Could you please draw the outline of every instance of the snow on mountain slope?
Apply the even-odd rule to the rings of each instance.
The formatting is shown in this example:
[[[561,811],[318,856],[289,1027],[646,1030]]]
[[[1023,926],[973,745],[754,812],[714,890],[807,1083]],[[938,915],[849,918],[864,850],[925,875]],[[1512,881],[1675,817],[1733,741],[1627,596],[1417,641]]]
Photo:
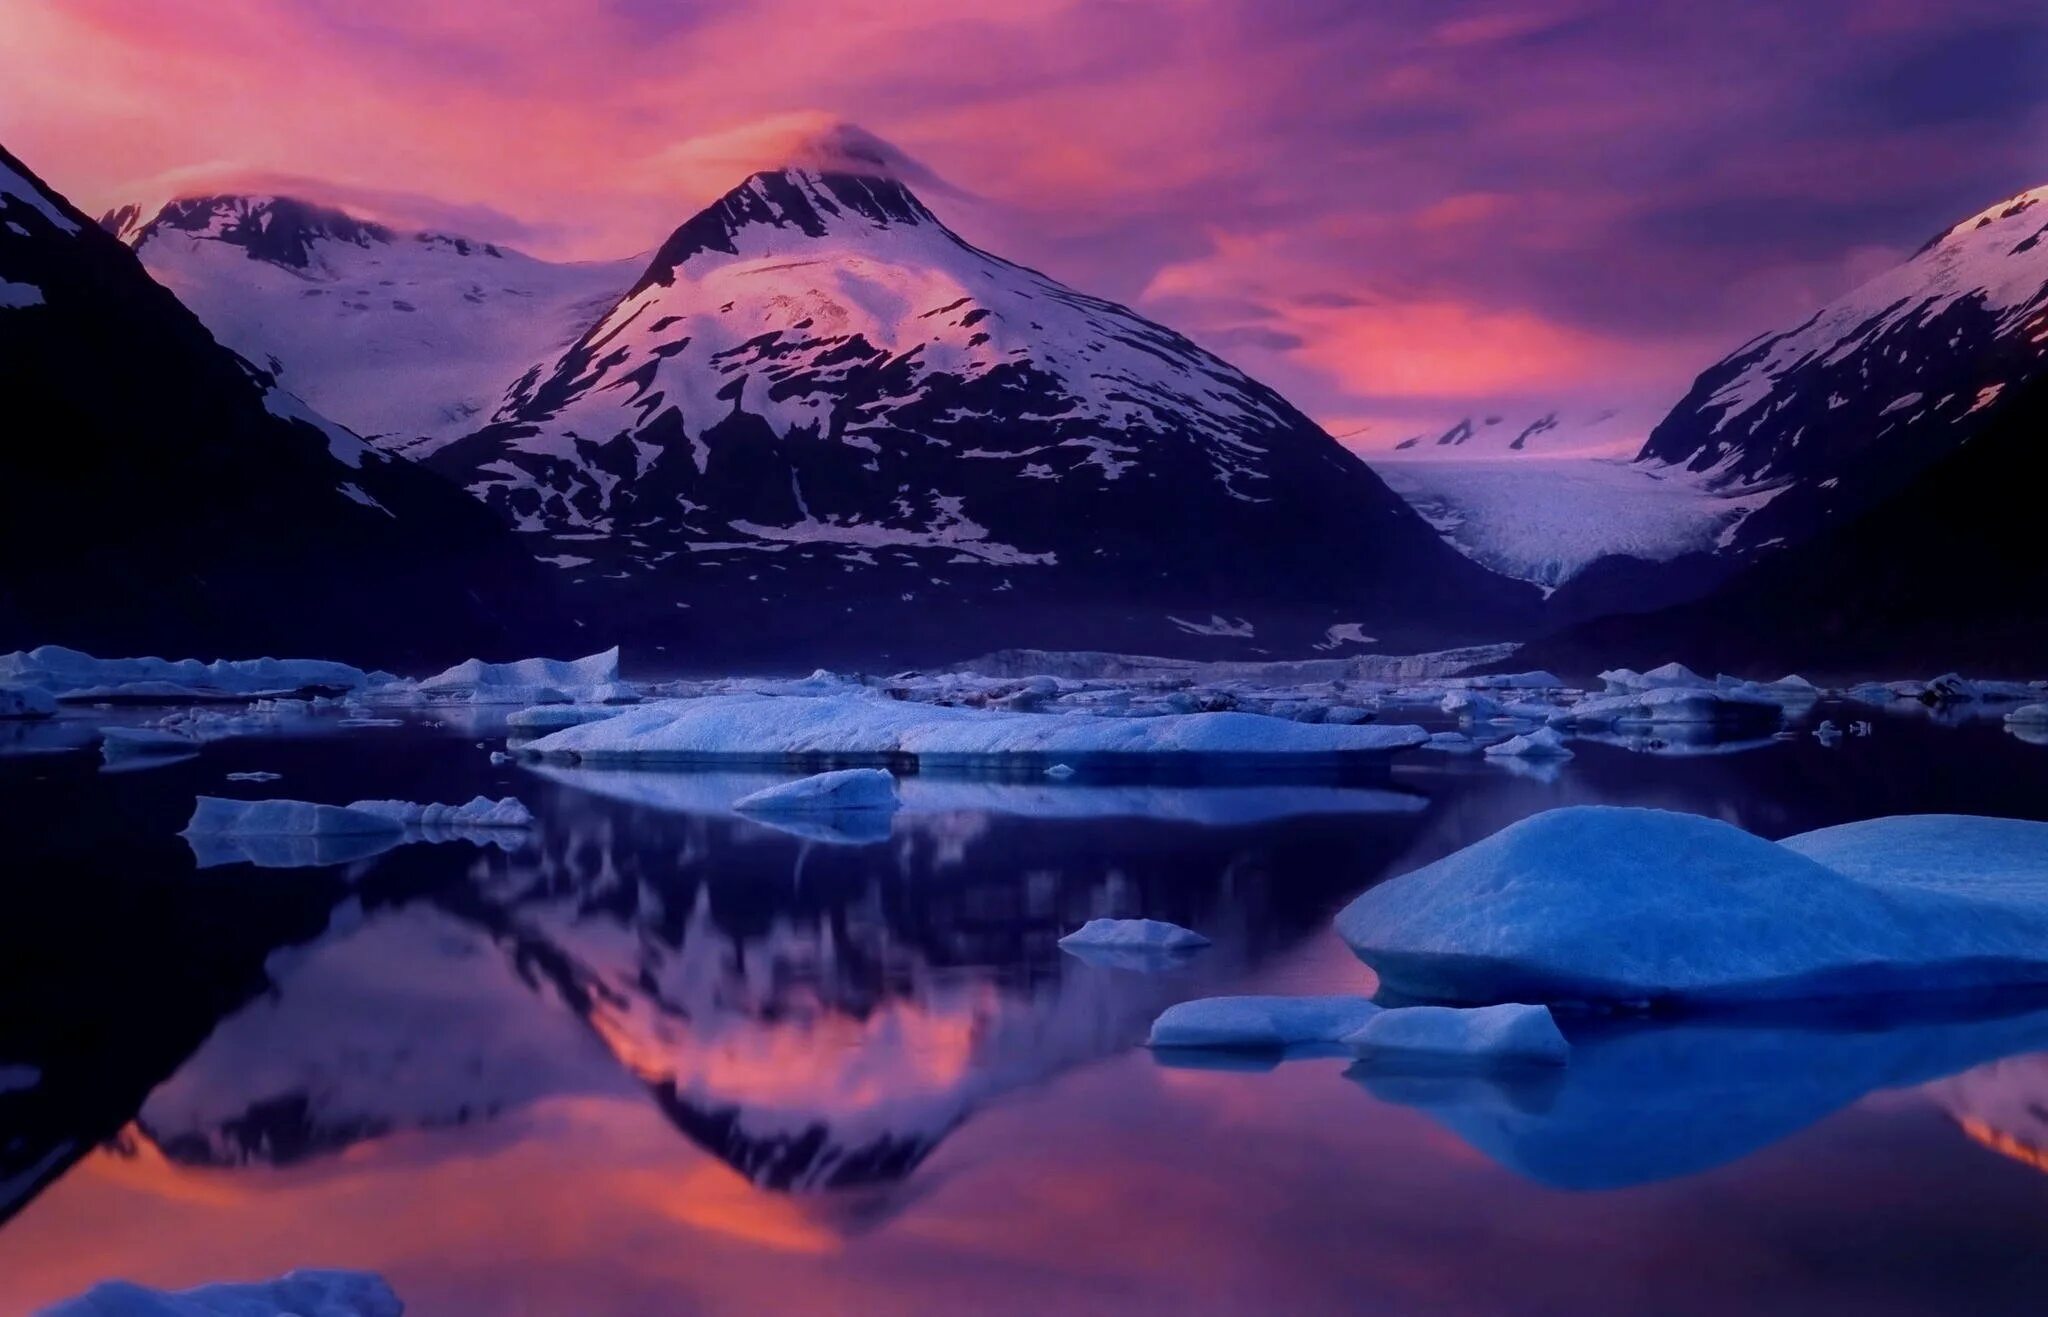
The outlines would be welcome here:
[[[567,347],[632,281],[645,259],[552,264],[497,245],[440,233],[400,231],[293,197],[216,195],[172,200],[146,219],[138,206],[122,207],[100,222],[134,248],[153,277],[177,294],[226,346],[268,367],[312,406],[390,447],[421,453],[474,428],[496,407],[507,385],[535,359]]]
[[[212,338],[188,310],[147,276],[132,254],[0,150],[0,285],[28,290],[0,305],[0,411],[9,417],[9,444],[0,458],[0,649],[51,642],[115,652],[323,652],[382,663],[503,643],[510,600],[535,608],[532,566],[474,501],[413,463],[389,457],[318,415]],[[393,616],[417,618],[404,637],[389,633]]]
[[[1806,538],[1824,525],[1874,505],[1976,433],[1997,397],[2041,372],[2048,354],[2048,188],[2039,188],[1998,203],[1946,230],[1910,259],[1870,280],[1790,330],[1757,338],[1701,374],[1684,400],[1651,432],[1642,460],[1702,475],[1715,490],[1784,490],[1744,525],[1730,546],[1742,554]]]
[[[1384,638],[1450,631],[1497,638],[1529,603],[1519,590],[1449,555],[1366,468],[1276,394],[1167,329],[966,245],[895,179],[787,169],[755,175],[676,231],[627,295],[568,352],[521,377],[491,426],[436,453],[434,463],[554,550],[548,555],[591,595],[628,599],[642,617],[718,594],[721,605],[850,607],[855,593],[872,630],[877,603],[962,610],[943,630],[969,653],[968,628],[1023,624],[1034,592],[1057,594],[1070,624],[1225,649],[1298,643],[1340,622]],[[1223,618],[1197,636],[1168,618]]]
[[[1691,553],[1710,552],[1768,493],[1719,494],[1690,472],[1630,462],[1641,446],[1645,423],[1623,411],[1608,409],[1583,413],[1552,410],[1528,417],[1482,413],[1465,417],[1433,434],[1418,435],[1363,455],[1376,472],[1457,549],[1491,569],[1552,591],[1596,561],[1615,554],[1660,563]]]

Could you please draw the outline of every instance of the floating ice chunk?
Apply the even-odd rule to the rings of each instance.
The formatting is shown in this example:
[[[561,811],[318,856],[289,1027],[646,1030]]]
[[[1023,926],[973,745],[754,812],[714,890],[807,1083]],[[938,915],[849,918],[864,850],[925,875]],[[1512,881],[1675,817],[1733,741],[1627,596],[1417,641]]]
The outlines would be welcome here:
[[[1844,874],[1789,846],[1773,844],[1716,820],[1654,810],[1582,807],[1537,814],[1435,863],[1370,889],[1338,915],[1338,932],[1380,976],[1382,988],[1416,1000],[1468,1003],[1787,999],[2048,983],[2048,902],[2032,879],[2002,878],[2010,856],[2048,836],[2048,824],[2014,830],[2003,820],[1947,819],[1922,873],[1950,866],[1946,885]],[[1916,833],[1902,821],[1881,821],[1796,839],[1808,851],[1871,855]]]
[[[1573,753],[1566,745],[1563,737],[1555,729],[1544,727],[1485,748],[1484,752],[1488,757],[1534,759],[1564,759],[1573,757]]]
[[[1064,763],[1056,763],[1045,770],[1044,776],[1054,780],[1067,780],[1076,775],[1076,770],[1071,766]],[[2042,709],[2048,709],[2048,705],[2043,705]]]
[[[1332,996],[1291,997],[1277,996],[1228,996],[1198,999],[1173,1005],[1154,1021],[1147,1044],[1154,1047],[1241,1048],[1274,1048],[1307,1043],[1335,1043],[1358,1030],[1381,1009],[1364,997]]]
[[[37,719],[53,716],[57,710],[57,701],[48,691],[31,685],[9,683],[0,685],[0,719]]]
[[[1501,707],[1499,702],[1487,696],[1466,690],[1452,690],[1445,695],[1439,706],[1442,712],[1459,717],[1461,721],[1468,722],[1487,720],[1499,714]]]
[[[326,1270],[298,1270],[273,1281],[244,1284],[215,1284],[182,1291],[153,1290],[127,1281],[105,1281],[83,1295],[45,1309],[41,1317],[401,1317],[405,1306],[383,1278],[369,1273]]]
[[[1563,1064],[1570,1049],[1546,1006],[1514,1003],[1475,1008],[1420,1006],[1384,1010],[1342,1041],[1361,1057],[1379,1060],[1418,1060],[1488,1064]]]
[[[1843,736],[1842,730],[1831,720],[1823,720],[1812,732],[1813,737],[1824,745],[1832,745],[1840,741]]]
[[[257,771],[231,772],[225,775],[225,779],[229,781],[260,782],[279,780],[282,775],[274,771]]]
[[[1470,737],[1462,733],[1445,731],[1432,734],[1421,748],[1427,750],[1445,753],[1462,754],[1476,753],[1481,747]]]
[[[535,816],[516,798],[508,797],[495,801],[479,795],[463,805],[425,804],[394,800],[364,800],[351,803],[347,810],[387,819],[402,827],[447,828],[521,828],[533,826]]]
[[[402,832],[402,821],[360,809],[292,800],[241,800],[199,796],[184,835],[263,836],[330,836],[396,834]]]
[[[1128,718],[1079,713],[1025,714],[942,706],[848,694],[822,697],[713,696],[637,706],[611,719],[557,731],[524,747],[525,753],[594,762],[776,760],[797,757],[848,760],[909,758],[932,765],[965,765],[1018,758],[1069,761],[1079,756],[1238,760],[1260,766],[1338,762],[1422,744],[1428,735],[1415,726],[1327,726],[1228,712]]]
[[[617,715],[622,710],[617,705],[578,703],[552,703],[519,709],[506,717],[507,725],[524,733],[544,732],[603,720]]]
[[[892,810],[898,807],[895,779],[888,771],[869,767],[832,771],[764,788],[734,801],[733,808],[739,812],[772,813]]]
[[[1170,922],[1145,918],[1121,919],[1095,918],[1059,939],[1059,945],[1065,948],[1091,948],[1184,951],[1210,946],[1210,939],[1194,931]]]
[[[416,683],[419,691],[433,695],[465,697],[474,703],[507,703],[530,704],[579,700],[598,703],[635,696],[619,677],[619,649],[615,648],[577,660],[535,658],[499,663],[470,659]]]
[[[1663,688],[1711,688],[1714,684],[1681,663],[1674,661],[1641,673],[1624,667],[1597,674],[1609,693],[1623,693]]]
[[[2003,721],[2007,724],[2029,726],[2048,727],[2048,703],[2036,703],[2020,706],[2005,714]]]
[[[1551,690],[1564,688],[1565,683],[1561,677],[1545,669],[1515,673],[1448,677],[1439,683],[1446,688],[1509,690]]]

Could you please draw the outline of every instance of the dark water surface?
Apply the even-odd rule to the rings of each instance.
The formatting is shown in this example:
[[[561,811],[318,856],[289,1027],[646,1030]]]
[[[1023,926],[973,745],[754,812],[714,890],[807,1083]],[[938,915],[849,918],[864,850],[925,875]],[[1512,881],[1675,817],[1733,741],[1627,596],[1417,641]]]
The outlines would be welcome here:
[[[2048,1001],[2002,1001],[1901,1013],[1573,1025],[1574,1062],[1545,1083],[1350,1076],[1341,1058],[1254,1059],[1221,1068],[1163,1065],[1136,1044],[1164,1004],[1216,991],[1370,991],[1371,976],[1328,931],[1329,916],[1356,892],[1548,807],[1605,801],[1707,813],[1769,837],[1889,813],[1938,811],[2048,818],[2048,753],[1983,720],[1950,726],[1902,713],[1831,749],[1805,737],[1730,753],[1660,754],[1590,743],[1552,773],[1412,754],[1371,783],[1205,788],[916,781],[886,832],[800,835],[731,816],[723,805],[764,778],[543,770],[487,762],[491,725],[333,728],[220,741],[177,763],[104,773],[96,753],[0,753],[0,1312],[27,1312],[112,1276],[176,1287],[321,1264],[383,1272],[417,1315],[945,1311],[2039,1313],[2048,1289]],[[198,795],[461,800],[513,793],[540,816],[530,838],[441,837],[323,865],[272,868],[194,851],[178,836]],[[1148,915],[1198,927],[1217,945],[1182,969],[1147,975],[1063,956],[1054,939],[1094,915]],[[254,768],[283,774],[278,782],[226,782]]]

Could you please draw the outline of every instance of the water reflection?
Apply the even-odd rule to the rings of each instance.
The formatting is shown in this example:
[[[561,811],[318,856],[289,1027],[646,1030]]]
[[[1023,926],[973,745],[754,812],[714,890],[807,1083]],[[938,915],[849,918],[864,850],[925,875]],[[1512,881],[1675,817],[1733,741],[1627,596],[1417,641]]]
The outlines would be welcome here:
[[[1408,1308],[1635,1310],[1647,1292],[1589,1287],[1633,1246],[1724,1278],[1784,1277],[1786,1249],[1746,1262],[1732,1200],[1782,1208],[1788,1183],[1836,1182],[1808,1203],[1813,1232],[1870,1209],[1856,1188],[1866,1163],[1912,1187],[1918,1228],[2009,1263],[2030,1199],[2041,1146],[2048,1010],[1987,1017],[1576,1025],[1574,1064],[1545,1082],[1504,1085],[1292,1061],[1260,1074],[1165,1070],[1133,1047],[1161,1006],[1202,992],[1360,990],[1365,972],[1326,931],[1331,912],[1359,889],[1555,804],[1604,801],[1708,812],[1770,836],[1914,807],[2023,814],[2043,800],[2040,755],[1986,722],[1952,728],[1902,717],[1832,756],[1802,738],[1731,755],[1657,755],[1588,741],[1551,781],[1515,777],[1479,760],[1415,756],[1381,782],[1276,787],[911,780],[886,834],[854,845],[791,835],[729,811],[761,776],[618,773],[496,765],[452,728],[227,741],[160,772],[105,780],[89,755],[16,760],[7,789],[39,827],[18,839],[0,927],[0,1074],[34,1068],[34,1085],[0,1085],[0,1215],[37,1202],[0,1232],[0,1308],[27,1307],[120,1271],[163,1284],[272,1273],[314,1260],[387,1269],[420,1311],[666,1311],[715,1291],[732,1307],[1103,1307],[1105,1294],[1203,1307],[1332,1309],[1393,1285]],[[201,870],[176,832],[228,769],[280,770],[283,794],[323,800],[520,795],[540,821],[519,847],[414,846],[281,874],[236,861]],[[1149,974],[1061,954],[1055,940],[1092,916],[1170,918],[1216,943],[1186,964]],[[1924,1122],[1843,1154],[1828,1148],[1841,1112],[1909,1098]],[[1807,1296],[1839,1306],[1850,1270],[1908,1288],[1874,1247]],[[1603,1240],[1603,1265],[1553,1265],[1586,1237]],[[1547,1303],[1486,1286],[1502,1270]],[[1467,1266],[1482,1235],[1491,1267]]]

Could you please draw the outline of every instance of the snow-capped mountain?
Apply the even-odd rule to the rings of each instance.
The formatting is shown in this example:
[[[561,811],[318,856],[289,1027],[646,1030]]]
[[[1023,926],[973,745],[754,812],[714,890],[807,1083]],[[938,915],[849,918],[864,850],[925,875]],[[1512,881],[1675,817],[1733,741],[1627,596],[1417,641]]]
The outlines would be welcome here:
[[[1011,640],[1291,653],[1343,626],[1403,647],[1510,633],[1527,618],[1535,595],[1451,554],[1370,471],[1275,393],[1170,330],[967,245],[898,180],[847,173],[786,170],[757,174],[675,231],[622,299],[571,348],[520,377],[492,424],[430,459],[538,541],[585,598],[642,627],[714,601],[722,625],[690,632],[693,647],[762,639],[779,627],[817,644],[838,625],[865,641],[968,652]]]
[[[1363,454],[1375,471],[1458,550],[1491,569],[1552,592],[1604,558],[1662,564],[1688,555],[1710,553],[1766,495],[1718,493],[1690,472],[1634,461],[1648,427],[1646,419],[1612,408],[1576,412],[1557,408],[1529,415],[1482,413],[1465,416],[1442,428]]]
[[[2048,559],[2037,524],[2041,490],[2048,482],[2048,373],[2002,391],[1982,412],[1983,421],[1963,444],[1871,508],[1800,542],[1759,556],[1702,598],[1633,616],[1604,617],[1568,629],[1522,650],[1514,659],[1582,673],[1620,664],[1638,667],[1677,658],[1697,667],[1760,676],[1792,668],[1814,677],[1890,677],[1903,671],[1964,669],[1985,675],[2036,676],[2048,666]]]
[[[507,384],[534,360],[565,348],[630,285],[645,259],[552,264],[499,245],[442,233],[399,230],[298,198],[264,195],[208,195],[175,199],[152,211],[125,205],[100,222],[135,250],[153,277],[173,291],[225,345],[264,366],[316,409],[386,446],[418,453],[476,428],[499,404]]]
[[[1794,543],[1901,490],[1929,465],[1956,450],[1982,426],[1998,397],[2041,372],[2048,359],[2048,186],[2004,200],[1942,232],[1910,259],[1867,282],[1791,329],[1757,338],[1701,374],[1685,398],[1651,434],[1641,454],[1643,462],[1696,473],[1721,492],[1775,491],[1775,496],[1742,524],[1728,547],[1738,554]]]
[[[317,415],[263,372],[218,345],[193,315],[143,271],[134,255],[0,150],[0,357],[8,367],[0,392],[10,439],[0,477],[0,648],[54,642],[111,652],[317,652],[381,662],[411,661],[506,641],[503,620],[539,606],[531,563],[471,499],[411,462],[394,459]]]

